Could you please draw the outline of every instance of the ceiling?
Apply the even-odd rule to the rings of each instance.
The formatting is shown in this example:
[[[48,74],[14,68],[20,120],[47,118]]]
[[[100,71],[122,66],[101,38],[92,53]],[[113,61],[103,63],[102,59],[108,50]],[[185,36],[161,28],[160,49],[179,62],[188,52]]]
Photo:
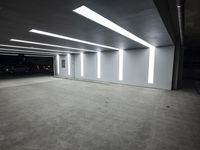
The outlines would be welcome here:
[[[200,16],[200,1],[198,0],[186,0],[185,3],[185,35],[185,45],[189,48],[193,48],[197,47],[200,48]]]
[[[156,47],[161,46],[171,45],[173,44],[171,39],[154,4],[153,0],[14,0],[0,0],[0,44],[8,44],[24,46],[32,46],[34,45],[11,42],[8,40],[12,38],[18,39],[54,44],[72,47],[96,50],[107,50],[99,47],[64,40],[28,32],[31,29],[36,29],[58,34],[75,38],[100,44],[114,47],[122,49],[127,49],[144,48],[144,46],[129,39],[117,33],[79,15],[71,11],[83,5],[84,5],[95,11],[105,17],[109,19],[122,27]],[[35,46],[33,47],[48,48],[47,46]]]

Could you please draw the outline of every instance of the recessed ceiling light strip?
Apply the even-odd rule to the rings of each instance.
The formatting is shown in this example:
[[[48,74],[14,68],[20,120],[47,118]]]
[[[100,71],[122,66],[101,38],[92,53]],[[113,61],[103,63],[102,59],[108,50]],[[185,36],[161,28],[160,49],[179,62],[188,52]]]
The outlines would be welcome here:
[[[44,53],[46,54],[40,53],[26,52],[17,51],[13,51],[7,50],[9,51],[1,50],[0,48],[0,53],[4,53],[15,54],[32,54],[36,55],[34,54],[47,55],[54,56],[57,54],[48,54]]]
[[[121,49],[105,45],[95,43],[91,42],[78,39],[70,37],[65,36],[52,33],[39,30],[33,29],[32,28],[29,32],[35,33],[39,34],[53,37],[67,40],[77,42],[86,44],[95,46],[102,47],[108,49],[116,50],[120,50]]]
[[[31,54],[27,54],[23,56],[32,57],[53,57],[53,55],[41,55]]]
[[[0,44],[0,46],[5,47],[18,48],[26,49],[37,50],[48,51],[53,52],[57,52],[70,53],[78,53],[80,52],[76,52],[68,51],[60,50],[46,49],[42,48],[28,47],[21,46],[11,45]]]
[[[125,29],[121,27],[113,22],[104,17],[92,10],[83,5],[84,6],[82,6],[78,8],[73,10],[74,12],[87,18],[99,24],[116,32],[126,37],[143,45],[150,48],[153,47],[155,47],[142,39],[131,33]]]
[[[97,51],[85,49],[79,48],[69,47],[58,45],[43,43],[30,41],[15,39],[10,39],[10,41],[18,42],[23,43],[32,44],[37,45],[41,45],[45,46],[54,47],[68,49],[81,51],[96,52],[97,52]]]
[[[67,53],[62,53],[58,52],[60,53],[52,52],[45,52],[33,51],[27,50],[29,51],[25,50],[12,49],[4,48],[0,48],[0,51],[15,52],[19,52],[28,53],[37,53],[35,54],[39,53],[42,54],[40,53],[47,54],[65,54]]]

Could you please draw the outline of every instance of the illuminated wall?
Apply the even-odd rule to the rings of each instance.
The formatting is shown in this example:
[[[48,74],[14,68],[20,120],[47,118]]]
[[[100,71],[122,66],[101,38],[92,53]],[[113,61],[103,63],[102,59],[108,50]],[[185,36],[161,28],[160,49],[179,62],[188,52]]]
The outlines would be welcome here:
[[[101,52],[101,78],[97,78],[97,70],[98,70],[97,66],[98,60],[97,62],[98,54],[96,53],[83,53],[83,62],[84,74],[85,75],[81,76],[81,55],[76,53],[75,58],[75,79],[89,80],[105,82],[119,83],[124,84],[140,86],[157,88],[166,89],[171,89],[172,75],[173,66],[174,50],[173,46],[157,48],[156,47],[155,51],[153,79],[153,84],[148,83],[149,79],[149,65],[150,53],[149,49],[141,49],[127,50],[129,51],[123,50],[123,77],[121,81],[119,79],[120,65],[120,61],[119,51],[113,51]]]
[[[54,69],[57,70],[56,76],[58,77],[65,78],[70,78],[74,79],[75,75],[74,60],[74,55],[70,54],[71,55],[60,55],[58,60],[58,58],[57,59],[58,55],[56,58],[57,58],[56,63],[56,66],[59,66],[59,72],[58,69]],[[62,66],[62,62],[63,60],[65,64],[64,63],[64,67]],[[59,60],[59,64],[57,64],[57,63]]]

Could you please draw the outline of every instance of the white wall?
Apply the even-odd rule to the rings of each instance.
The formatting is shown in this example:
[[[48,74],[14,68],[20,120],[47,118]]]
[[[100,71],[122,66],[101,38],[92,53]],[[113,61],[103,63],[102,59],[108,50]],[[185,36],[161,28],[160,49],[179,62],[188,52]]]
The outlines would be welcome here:
[[[83,60],[84,66],[84,74],[83,78],[85,79],[92,80],[97,80],[97,53],[83,53],[84,61]],[[81,74],[81,58],[80,54],[76,55],[75,56],[75,77],[81,79],[82,79]]]
[[[57,76],[62,77],[64,77],[62,78],[68,77],[68,72],[67,59],[67,55],[65,56],[60,56],[59,67],[60,65],[60,74]],[[63,60],[65,60],[65,68],[62,68],[62,67],[61,64],[62,66],[61,61]]]
[[[119,65],[119,53],[115,51],[110,51],[112,52],[102,52],[101,55],[101,78],[99,80],[103,81],[112,82],[118,83],[118,79]]]
[[[138,50],[134,50],[124,51],[124,74],[123,72],[124,78],[123,83],[133,85],[144,86],[148,86],[148,75],[149,57],[149,49],[136,49]]]
[[[170,46],[172,47],[166,47],[158,48],[156,49],[155,58],[155,71],[154,75],[155,81],[153,85],[153,87],[155,87],[167,89],[171,89],[172,85],[173,66],[174,58],[174,46]]]
[[[59,65],[60,67],[59,66],[60,72],[60,73],[55,75],[58,77],[65,78],[70,78],[74,79],[75,75],[74,59],[74,55],[71,54],[71,58],[70,69],[70,73],[72,74],[68,75],[68,60],[67,55],[59,55]],[[62,60],[65,60],[65,68],[62,68],[61,63]]]
[[[101,53],[101,77],[99,80],[97,77],[97,53],[84,53],[84,75],[85,76],[81,77],[81,61],[80,54],[75,55],[75,79],[91,80],[118,83],[132,85],[165,89],[171,89],[172,77],[173,66],[174,50],[173,46],[166,47],[156,48],[155,52],[154,79],[154,84],[148,84],[148,77],[149,55],[149,49],[137,49],[124,51],[124,56],[123,81],[118,81],[119,65],[119,51],[109,51]]]

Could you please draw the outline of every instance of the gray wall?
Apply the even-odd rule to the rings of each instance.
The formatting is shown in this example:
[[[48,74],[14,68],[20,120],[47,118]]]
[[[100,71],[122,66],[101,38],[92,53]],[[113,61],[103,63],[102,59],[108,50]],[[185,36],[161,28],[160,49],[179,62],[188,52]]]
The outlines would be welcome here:
[[[123,81],[118,81],[119,63],[119,53],[116,51],[109,51],[101,53],[101,78],[97,79],[97,53],[84,53],[84,75],[85,76],[81,77],[81,65],[80,54],[75,55],[75,77],[76,79],[101,81],[108,82],[125,84],[132,85],[157,88],[166,89],[171,89],[172,77],[173,63],[174,53],[174,49],[173,45],[168,47],[156,48],[155,52],[155,56],[154,79],[154,84],[148,84],[148,76],[149,54],[149,49],[137,49],[124,51],[124,56]]]

